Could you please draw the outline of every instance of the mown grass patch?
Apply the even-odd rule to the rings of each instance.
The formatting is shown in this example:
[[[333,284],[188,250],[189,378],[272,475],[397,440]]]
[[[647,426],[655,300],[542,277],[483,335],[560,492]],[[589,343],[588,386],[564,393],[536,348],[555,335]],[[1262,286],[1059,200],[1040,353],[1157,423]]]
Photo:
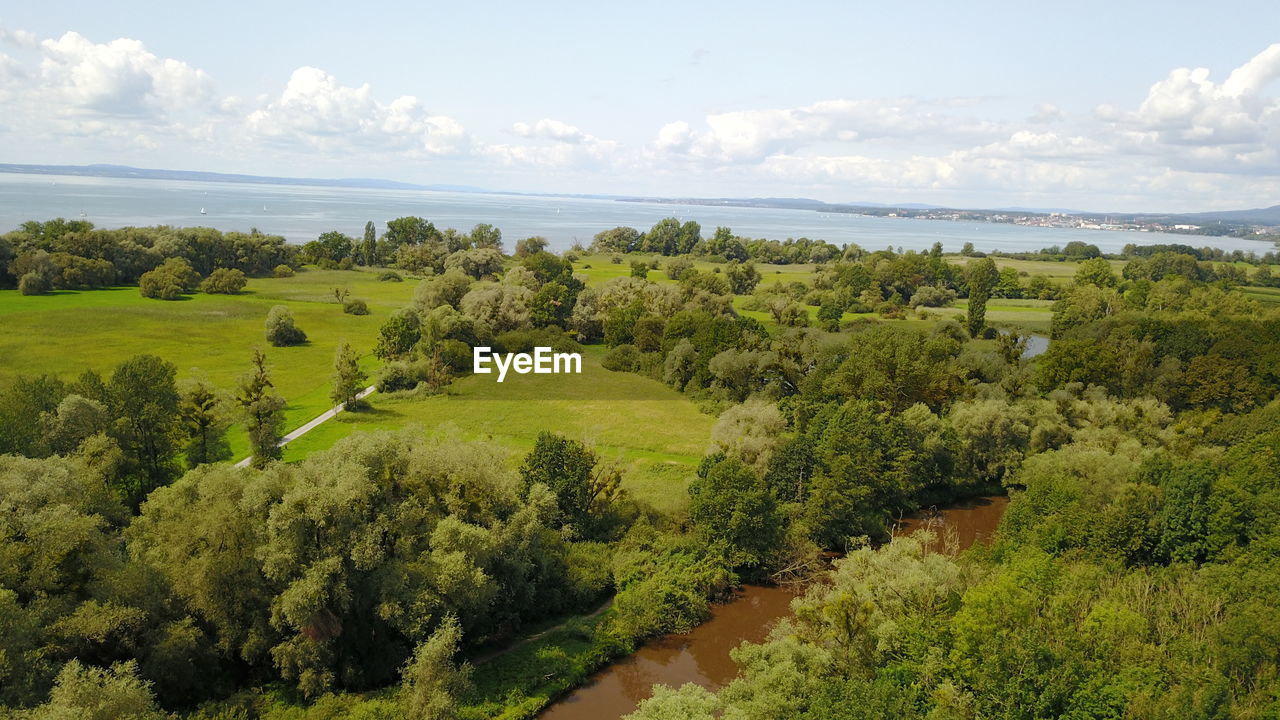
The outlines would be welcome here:
[[[708,446],[714,418],[702,413],[687,397],[660,382],[636,374],[606,371],[599,363],[607,349],[591,345],[584,350],[583,374],[537,375],[510,375],[499,384],[495,375],[473,375],[457,379],[444,394],[431,396],[371,396],[372,410],[342,414],[286,447],[285,460],[298,460],[355,432],[419,427],[424,432],[455,432],[465,439],[491,441],[512,450],[511,463],[516,466],[542,431],[555,432],[591,445],[604,464],[616,463],[625,473],[624,486],[639,499],[665,511],[681,507],[685,501],[684,487]]]
[[[236,295],[195,294],[174,302],[143,298],[136,287],[57,292],[46,296],[23,296],[15,290],[0,290],[0,386],[21,375],[53,374],[70,381],[88,368],[106,375],[127,358],[148,352],[175,364],[179,380],[202,378],[226,392],[233,392],[240,376],[248,370],[253,347],[264,348],[277,390],[288,401],[287,420],[290,430],[328,409],[333,359],[339,343],[348,342],[366,357],[361,361],[370,369],[377,363],[370,354],[380,326],[392,310],[410,302],[415,282],[380,282],[373,271],[309,271],[287,278],[251,279],[243,293]],[[298,347],[274,348],[266,344],[263,325],[270,307],[278,304],[289,306],[309,341]],[[370,315],[347,315],[335,301],[332,288],[342,288],[369,303]],[[241,433],[233,431],[230,437],[238,455],[248,447]]]

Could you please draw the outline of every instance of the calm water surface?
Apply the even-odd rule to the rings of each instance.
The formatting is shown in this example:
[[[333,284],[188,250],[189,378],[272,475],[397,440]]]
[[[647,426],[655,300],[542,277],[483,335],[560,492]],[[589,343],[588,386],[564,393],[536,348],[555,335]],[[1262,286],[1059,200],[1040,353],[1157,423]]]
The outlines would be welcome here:
[[[601,670],[586,684],[552,705],[539,716],[540,720],[609,720],[621,717],[635,710],[639,703],[651,695],[652,685],[660,683],[675,687],[691,682],[713,690],[728,684],[738,673],[729,653],[744,641],[761,642],[777,620],[790,614],[790,602],[795,596],[791,590],[771,587],[746,586],[735,601],[713,608],[713,618],[686,635],[672,635],[647,645],[634,654]],[[945,532],[954,531],[958,550],[990,539],[1008,503],[1007,496],[973,499],[949,508],[919,514],[903,521],[894,534],[908,533],[926,523]]]
[[[209,226],[225,231],[247,231],[252,227],[302,244],[331,229],[359,237],[370,219],[382,230],[387,220],[411,214],[428,218],[438,226],[466,230],[483,221],[501,228],[509,248],[519,239],[540,234],[550,240],[554,249],[567,249],[576,241],[587,245],[597,232],[623,224],[645,230],[658,220],[670,216],[699,221],[707,235],[717,226],[728,226],[740,235],[781,240],[791,237],[809,237],[839,244],[854,243],[873,250],[890,246],[920,250],[942,241],[945,251],[958,252],[966,241],[983,250],[1028,251],[1081,239],[1108,252],[1117,252],[1126,244],[1182,243],[1267,252],[1272,244],[1236,238],[1204,238],[1162,234],[1020,227],[1011,225],[869,217],[802,210],[713,207],[511,195],[424,191],[338,188],[0,173],[0,232],[6,232],[26,220],[81,217],[107,228],[144,225]]]

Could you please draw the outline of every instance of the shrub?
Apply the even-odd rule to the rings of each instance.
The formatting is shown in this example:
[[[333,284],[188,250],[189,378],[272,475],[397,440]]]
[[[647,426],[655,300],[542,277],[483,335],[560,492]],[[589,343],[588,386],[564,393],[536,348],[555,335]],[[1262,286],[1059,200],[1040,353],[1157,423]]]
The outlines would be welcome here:
[[[218,268],[211,272],[209,276],[198,286],[202,292],[213,294],[236,294],[240,292],[247,282],[244,273],[238,269],[228,268]]]
[[[601,363],[604,368],[608,370],[622,372],[633,372],[639,368],[642,359],[641,354],[636,346],[629,344],[622,344],[610,349],[603,357]]]
[[[415,388],[422,379],[418,368],[409,362],[397,361],[387,362],[380,370],[375,383],[378,392],[383,393],[411,390]]]
[[[288,307],[283,305],[275,305],[269,312],[266,322],[266,339],[272,346],[281,347],[301,344],[306,341],[306,334],[295,325],[294,317]]]
[[[278,278],[284,278],[293,277],[295,273],[294,269],[288,265],[280,264],[275,267],[272,272],[273,277]]]
[[[160,266],[143,274],[139,280],[140,293],[144,297],[167,300],[177,300],[181,295],[194,291],[200,281],[200,276],[184,258],[169,258]]]
[[[385,282],[402,282],[403,280],[402,276],[398,273],[392,270],[384,270],[378,274],[378,280]]]
[[[919,287],[912,296],[909,303],[911,307],[945,307],[951,305],[956,298],[955,291],[948,289],[930,286]]]
[[[28,272],[21,277],[18,287],[22,295],[28,296],[45,294],[51,289],[51,285],[47,277],[41,274],[34,272]]]
[[[343,304],[343,313],[361,316],[370,314],[366,301],[359,299],[346,299]]]

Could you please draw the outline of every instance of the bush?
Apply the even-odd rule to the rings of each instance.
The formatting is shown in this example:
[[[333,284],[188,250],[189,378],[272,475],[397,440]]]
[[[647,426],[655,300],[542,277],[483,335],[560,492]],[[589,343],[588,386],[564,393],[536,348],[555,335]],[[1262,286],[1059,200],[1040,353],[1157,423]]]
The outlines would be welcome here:
[[[629,344],[622,344],[610,349],[605,355],[601,362],[602,366],[608,370],[622,372],[633,372],[639,368],[642,359],[640,351],[636,346]]]
[[[161,266],[142,274],[139,280],[139,287],[141,295],[148,298],[168,300],[176,300],[184,294],[194,291],[200,282],[200,276],[184,258],[169,258]]]
[[[385,282],[402,282],[403,280],[402,276],[398,273],[392,270],[384,270],[378,274],[378,280]]]
[[[49,292],[51,288],[51,284],[46,276],[35,272],[28,272],[21,277],[18,287],[21,294],[26,296],[37,295],[41,295]]]
[[[343,304],[343,313],[361,316],[370,314],[366,301],[359,299],[346,299]]]
[[[202,292],[212,294],[237,294],[242,290],[247,281],[243,272],[237,269],[225,268],[219,268],[212,271],[208,277],[198,286]]]
[[[950,306],[956,298],[956,294],[953,290],[931,286],[925,286],[917,289],[911,297],[909,304],[912,308],[923,307],[943,307]]]
[[[419,368],[415,367],[412,363],[399,361],[387,362],[380,370],[375,383],[378,392],[383,393],[412,390],[418,386],[422,379]]]
[[[284,278],[293,277],[295,273],[294,269],[288,265],[280,264],[275,267],[272,272],[273,277],[278,278]]]
[[[307,340],[305,332],[296,327],[293,315],[287,306],[281,305],[275,305],[269,312],[266,322],[266,339],[272,346],[281,347],[302,344]]]

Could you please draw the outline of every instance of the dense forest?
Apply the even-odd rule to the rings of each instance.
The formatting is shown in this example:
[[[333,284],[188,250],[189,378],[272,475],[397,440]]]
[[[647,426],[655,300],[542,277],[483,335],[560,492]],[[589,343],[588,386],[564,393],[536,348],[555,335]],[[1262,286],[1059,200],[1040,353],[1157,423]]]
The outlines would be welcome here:
[[[370,351],[382,362],[373,379],[383,394],[429,397],[469,373],[473,346],[512,351],[604,345],[603,367],[670,385],[718,418],[682,512],[660,513],[626,493],[620,473],[587,444],[550,428],[521,456],[444,430],[359,433],[297,463],[278,463],[284,405],[261,353],[244,348],[246,377],[236,390],[179,382],[173,363],[142,354],[103,374],[20,377],[0,393],[0,718],[188,718],[197,719],[531,717],[548,699],[516,684],[495,700],[470,662],[551,620],[608,610],[578,629],[580,652],[540,655],[537,675],[560,693],[651,637],[694,627],[741,582],[805,582],[809,588],[767,642],[735,651],[741,677],[715,694],[696,686],[659,690],[634,718],[1272,717],[1280,712],[1280,314],[1235,291],[1243,282],[1269,283],[1265,263],[1248,274],[1222,258],[1177,247],[1129,252],[1119,270],[1099,253],[1080,250],[1069,282],[999,268],[991,257],[839,247],[818,241],[756,241],[667,219],[645,232],[623,227],[598,234],[591,249],[630,272],[592,285],[574,269],[582,249],[554,255],[540,237],[520,241],[508,257],[496,227],[441,231],[423,218],[400,218],[357,239],[331,232],[298,249],[273,236],[171,228],[101,230],[76,222],[29,223],[0,239],[5,282],[26,294],[131,283],[157,302],[314,267],[378,267],[388,281],[419,278],[413,302],[383,320],[376,345],[336,356],[333,401],[350,404],[362,377],[355,358]],[[1012,498],[996,542],[958,556],[928,551],[927,535],[889,539],[895,520],[921,507],[998,491]],[[1026,336],[986,322],[991,298],[1053,300],[1052,341],[1044,354],[1026,358]],[[254,467],[233,468],[226,435],[234,423],[251,437]],[[763,265],[812,264],[809,281],[769,282]],[[263,337],[299,329],[274,309]],[[964,314],[939,314],[963,299]]]

